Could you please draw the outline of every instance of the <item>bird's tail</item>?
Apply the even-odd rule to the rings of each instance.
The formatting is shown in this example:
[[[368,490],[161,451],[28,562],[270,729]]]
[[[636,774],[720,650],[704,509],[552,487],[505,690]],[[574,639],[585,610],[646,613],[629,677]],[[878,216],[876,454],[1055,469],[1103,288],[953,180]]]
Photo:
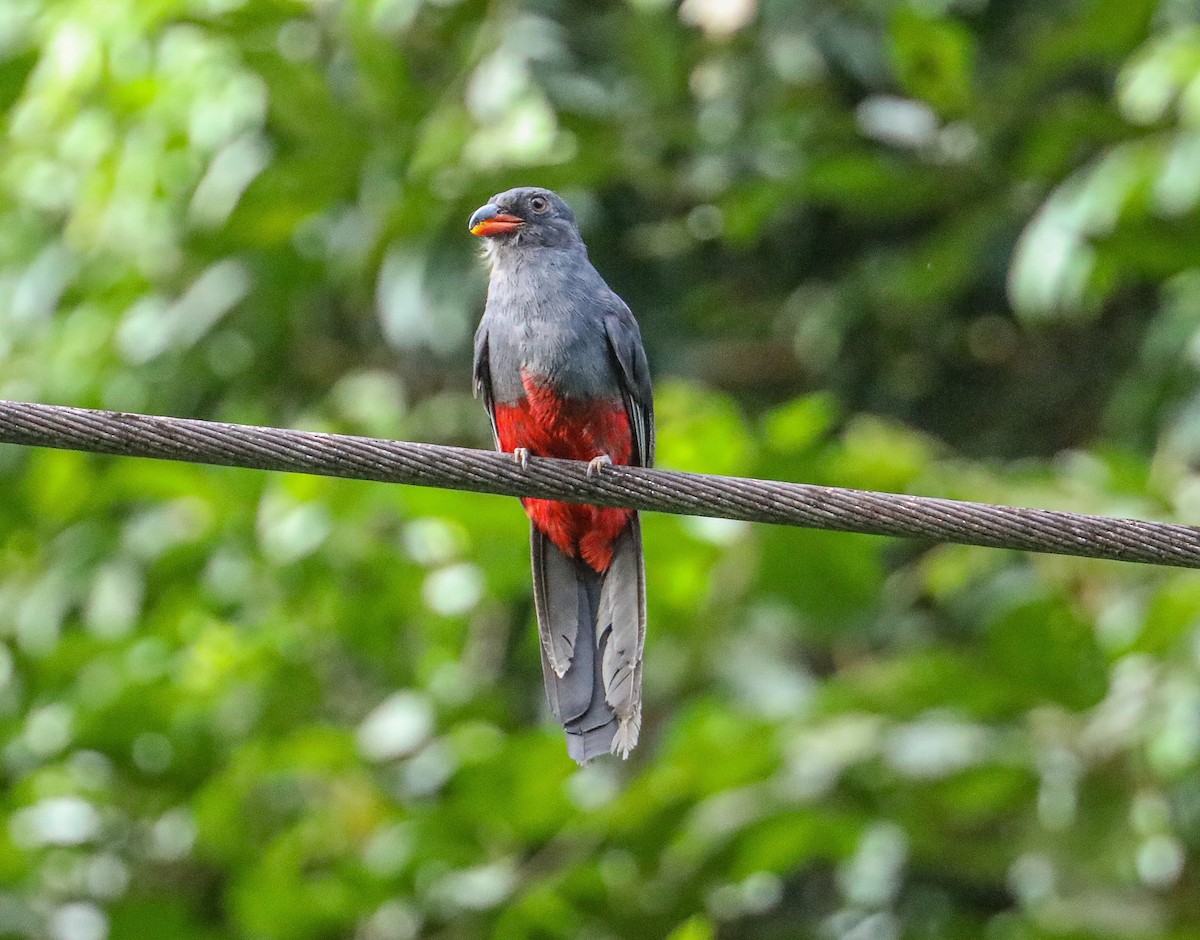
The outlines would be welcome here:
[[[581,764],[598,755],[611,751],[625,757],[636,746],[641,722],[642,658],[645,634],[644,571],[639,520],[636,513],[616,541],[610,566],[599,574],[584,561],[566,556],[537,527],[532,527],[531,545],[535,603],[541,641],[543,671],[548,701],[555,717],[565,728],[569,755]]]

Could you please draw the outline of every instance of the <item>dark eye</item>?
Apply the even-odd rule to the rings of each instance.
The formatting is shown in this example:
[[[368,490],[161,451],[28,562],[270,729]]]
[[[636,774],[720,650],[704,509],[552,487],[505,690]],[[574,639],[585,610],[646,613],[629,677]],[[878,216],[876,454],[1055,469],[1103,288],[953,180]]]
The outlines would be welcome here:
[[[545,212],[549,207],[549,202],[544,196],[536,195],[530,199],[530,206],[533,211],[539,213]]]

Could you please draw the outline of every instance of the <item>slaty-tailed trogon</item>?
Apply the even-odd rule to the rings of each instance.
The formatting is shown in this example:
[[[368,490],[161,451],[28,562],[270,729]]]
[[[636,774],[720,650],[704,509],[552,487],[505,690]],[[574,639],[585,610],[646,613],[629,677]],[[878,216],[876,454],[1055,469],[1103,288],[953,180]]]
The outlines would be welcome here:
[[[546,189],[523,187],[498,194],[470,217],[470,232],[483,238],[491,269],[485,310],[474,341],[474,382],[487,407],[498,449],[512,453],[523,466],[530,455],[589,461],[589,476],[608,463],[651,466],[655,447],[650,377],[638,325],[626,304],[612,291],[591,264],[570,208],[558,195]],[[566,731],[569,755],[581,763],[608,750],[626,757],[637,742],[641,723],[641,680],[645,622],[644,572],[639,518],[633,511],[526,498],[522,502],[530,519],[534,593],[546,690],[551,709]]]

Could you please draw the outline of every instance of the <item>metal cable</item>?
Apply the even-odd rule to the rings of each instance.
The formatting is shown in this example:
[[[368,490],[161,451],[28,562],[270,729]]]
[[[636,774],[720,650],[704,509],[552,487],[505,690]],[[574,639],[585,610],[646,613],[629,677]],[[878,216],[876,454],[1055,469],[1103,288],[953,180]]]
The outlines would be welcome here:
[[[464,448],[27,403],[0,401],[0,442],[7,443],[426,486],[789,525],[1193,568],[1200,567],[1200,529],[1190,526],[802,484],[628,467],[609,467],[590,480],[582,462],[532,458],[524,470],[508,455]]]

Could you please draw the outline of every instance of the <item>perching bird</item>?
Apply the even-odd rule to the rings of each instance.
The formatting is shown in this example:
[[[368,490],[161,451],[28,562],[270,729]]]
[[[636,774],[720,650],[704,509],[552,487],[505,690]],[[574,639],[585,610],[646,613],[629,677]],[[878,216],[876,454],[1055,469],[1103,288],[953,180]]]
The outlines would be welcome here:
[[[484,239],[491,270],[485,311],[474,340],[474,387],[486,404],[497,446],[524,466],[529,456],[589,460],[589,477],[608,464],[651,466],[654,452],[654,426],[650,379],[639,328],[629,308],[608,286],[590,262],[570,207],[556,194],[546,189],[523,187],[498,194],[470,217],[469,232]],[[565,727],[569,755],[581,763],[607,751],[627,757],[638,741],[641,719],[642,658],[645,633],[644,569],[639,518],[633,511],[526,498],[522,502],[530,519],[534,595],[547,697],[556,719]]]

